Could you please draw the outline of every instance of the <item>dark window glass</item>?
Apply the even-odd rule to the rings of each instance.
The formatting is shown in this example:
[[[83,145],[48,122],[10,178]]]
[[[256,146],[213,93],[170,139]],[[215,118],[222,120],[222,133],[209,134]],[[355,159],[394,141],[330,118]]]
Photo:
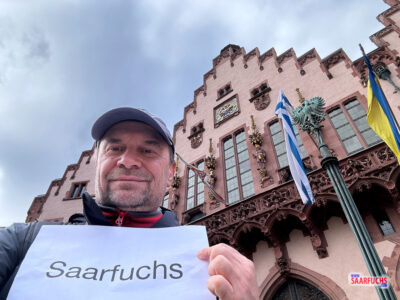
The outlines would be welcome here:
[[[366,113],[362,107],[358,100],[355,99],[345,104],[345,107],[351,118],[366,142],[368,146],[371,146],[375,144],[380,142],[381,140],[377,134],[369,127],[366,117]]]
[[[328,117],[329,116],[346,150],[350,154],[351,154],[362,149],[361,143],[357,136],[346,117],[341,109],[342,108],[336,108],[328,113]]]
[[[194,207],[203,203],[204,203],[204,185],[201,180],[191,169],[188,169],[188,180],[186,202],[186,209],[190,209]],[[200,170],[204,170],[204,161],[202,161],[198,163],[196,167]]]
[[[298,300],[303,299],[324,300],[330,300],[324,293],[314,286],[299,279],[289,278],[278,290],[272,298],[274,300]]]
[[[384,236],[387,235],[394,233],[395,233],[394,227],[393,226],[388,216],[384,210],[377,209],[373,214],[374,218],[378,224],[380,228],[382,233]]]
[[[72,190],[70,197],[71,198],[78,198],[82,197],[83,194],[86,190],[86,183],[75,183]]]

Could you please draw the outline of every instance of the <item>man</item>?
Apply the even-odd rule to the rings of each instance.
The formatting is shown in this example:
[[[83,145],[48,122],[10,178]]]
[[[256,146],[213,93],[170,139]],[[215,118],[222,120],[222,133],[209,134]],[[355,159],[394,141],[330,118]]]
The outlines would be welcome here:
[[[143,110],[132,108],[117,108],[102,115],[94,124],[92,130],[92,135],[96,142],[96,174],[95,183],[97,204],[86,192],[83,197],[85,223],[97,225],[136,227],[166,227],[178,225],[176,217],[171,211],[159,208],[166,190],[171,184],[175,169],[174,158],[174,145],[170,134],[163,121]],[[208,289],[221,300],[242,299],[258,299],[258,291],[253,263],[234,249],[224,244],[220,244],[198,251],[198,259],[210,261],[208,270],[210,277],[207,283]],[[5,298],[21,262],[43,222],[31,224],[16,224],[5,230],[0,231],[0,299]],[[69,219],[73,223],[82,223],[80,217]]]

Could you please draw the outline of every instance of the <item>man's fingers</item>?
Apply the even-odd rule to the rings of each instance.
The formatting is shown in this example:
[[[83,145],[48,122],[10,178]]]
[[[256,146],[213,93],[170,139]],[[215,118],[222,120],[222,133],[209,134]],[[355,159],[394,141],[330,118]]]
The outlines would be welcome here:
[[[211,248],[209,247],[210,248],[205,248],[201,250],[197,253],[197,257],[201,260],[209,260]]]
[[[234,270],[231,264],[226,257],[222,256],[223,255],[219,255],[213,259],[210,263],[208,267],[208,272],[210,276],[216,275],[218,274],[224,276],[229,282],[229,278],[232,274]]]
[[[219,244],[208,248],[203,249],[197,253],[198,259],[209,260],[209,265],[208,270],[210,277],[207,283],[208,289],[222,300],[253,300],[258,299],[258,289],[255,272],[254,263],[245,257],[233,248],[225,244]]]
[[[233,288],[229,282],[221,275],[214,275],[209,278],[207,282],[207,286],[210,291],[216,296],[218,296],[220,300],[227,300],[229,299],[229,295],[233,295]]]

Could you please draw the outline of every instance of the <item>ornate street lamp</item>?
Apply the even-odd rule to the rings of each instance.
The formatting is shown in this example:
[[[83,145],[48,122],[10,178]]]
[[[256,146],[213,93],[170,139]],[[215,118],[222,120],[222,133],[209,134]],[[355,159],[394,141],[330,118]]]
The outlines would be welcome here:
[[[324,107],[325,105],[323,98],[317,97],[305,101],[301,96],[301,106],[297,107],[293,112],[293,123],[299,125],[300,129],[309,133],[316,137],[317,142],[317,146],[322,156],[321,165],[327,172],[344,212],[358,243],[370,274],[371,276],[376,277],[386,276],[386,273],[359,212],[351,195],[340,172],[338,164],[338,159],[331,154],[328,147],[324,142],[321,135],[321,126],[318,124],[325,119]],[[380,299],[397,299],[390,283],[387,288],[375,287]]]

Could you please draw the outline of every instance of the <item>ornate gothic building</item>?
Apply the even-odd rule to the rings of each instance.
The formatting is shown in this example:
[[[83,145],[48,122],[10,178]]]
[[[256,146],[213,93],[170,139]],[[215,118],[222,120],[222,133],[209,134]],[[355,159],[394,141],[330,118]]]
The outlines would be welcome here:
[[[279,90],[282,89],[294,107],[300,105],[302,98],[309,99],[318,96],[325,100],[325,118],[321,132],[333,155],[338,158],[340,170],[361,214],[393,286],[396,296],[400,296],[400,167],[392,153],[369,127],[366,121],[367,101],[367,69],[362,57],[352,62],[341,48],[323,59],[314,48],[299,57],[292,48],[278,56],[273,48],[261,54],[257,48],[249,52],[236,45],[227,45],[212,62],[212,69],[203,76],[203,85],[194,91],[193,101],[183,109],[183,119],[175,124],[173,132],[177,152],[188,162],[210,173],[210,184],[229,204],[219,203],[201,180],[179,160],[173,185],[164,197],[164,206],[176,212],[181,224],[206,225],[210,244],[223,242],[231,245],[255,262],[260,299],[292,299],[296,293],[300,299],[378,299],[374,287],[357,287],[349,284],[348,277],[351,272],[368,273],[360,251],[325,170],[321,169],[321,158],[313,138],[299,129],[297,135],[302,157],[316,201],[309,207],[302,203],[289,171],[281,124],[274,113]],[[62,177],[51,182],[46,194],[35,198],[28,212],[27,222],[35,220],[66,220],[74,213],[82,211],[81,195],[85,190],[94,196],[94,162],[93,149],[83,152],[77,163],[68,166]],[[385,0],[391,7],[377,17],[386,27],[370,37],[378,48],[367,54],[380,78],[381,84],[396,117],[400,119],[400,94],[397,87],[400,83],[400,0]]]

